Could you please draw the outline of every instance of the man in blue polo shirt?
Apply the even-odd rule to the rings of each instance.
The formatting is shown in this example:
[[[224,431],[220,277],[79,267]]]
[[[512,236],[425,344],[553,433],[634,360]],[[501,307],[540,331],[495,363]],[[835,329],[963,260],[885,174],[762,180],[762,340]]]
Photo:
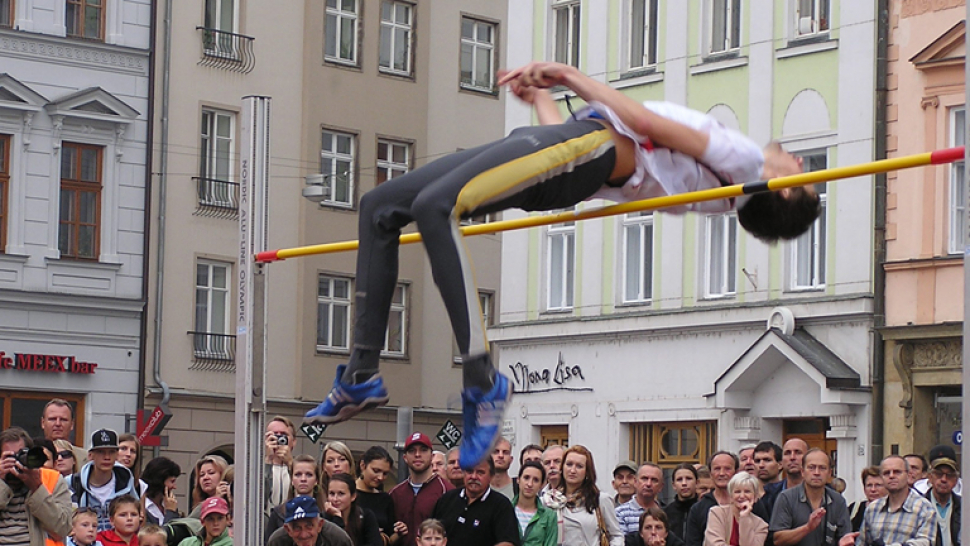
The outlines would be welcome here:
[[[491,490],[489,485],[495,472],[493,463],[490,457],[471,468],[464,470],[464,488],[452,490],[444,494],[436,503],[433,516],[444,524],[449,542],[460,546],[520,546],[521,541],[518,523],[513,507],[506,497]]]

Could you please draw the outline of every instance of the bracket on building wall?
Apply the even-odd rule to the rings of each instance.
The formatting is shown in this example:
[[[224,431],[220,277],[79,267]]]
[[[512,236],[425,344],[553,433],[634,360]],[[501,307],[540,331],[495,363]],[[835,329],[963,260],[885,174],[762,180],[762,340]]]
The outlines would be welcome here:
[[[24,113],[22,137],[22,145],[25,152],[28,150],[31,142],[31,135],[34,112],[28,111]]]
[[[893,362],[900,377],[903,390],[903,396],[898,405],[904,409],[905,425],[907,428],[911,428],[913,423],[913,385],[912,374],[914,349],[912,344],[897,342],[894,347],[893,354]]]

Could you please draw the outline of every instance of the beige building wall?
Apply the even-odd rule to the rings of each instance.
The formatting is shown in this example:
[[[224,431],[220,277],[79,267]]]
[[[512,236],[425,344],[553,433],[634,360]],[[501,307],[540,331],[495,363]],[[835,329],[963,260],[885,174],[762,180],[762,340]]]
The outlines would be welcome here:
[[[951,443],[954,424],[948,417],[961,390],[960,363],[963,290],[962,245],[951,241],[952,189],[953,170],[948,166],[904,170],[889,174],[887,200],[886,327],[883,333],[886,341],[885,437],[886,453],[926,452],[936,443]],[[954,146],[954,111],[964,105],[964,32],[965,2],[930,3],[893,0],[891,4],[889,59],[888,131],[887,148],[889,157],[897,157]]]
[[[195,304],[196,263],[201,259],[233,262],[238,228],[232,211],[212,215],[200,210],[194,177],[198,177],[202,107],[239,113],[244,95],[272,96],[269,229],[270,249],[356,239],[358,198],[374,186],[378,137],[411,143],[412,168],[444,154],[502,137],[504,128],[502,94],[460,90],[459,80],[461,16],[471,14],[497,24],[502,41],[506,5],[483,0],[423,1],[411,5],[415,14],[412,76],[393,76],[378,71],[381,1],[361,0],[358,65],[348,66],[324,61],[324,2],[266,2],[239,0],[237,34],[251,37],[255,64],[248,73],[236,65],[202,66],[203,7],[172,1],[172,46],[167,167],[155,178],[152,245],[151,318],[159,301],[163,306],[159,325],[149,319],[146,407],[157,405],[162,392],[152,375],[154,329],[160,328],[160,375],[172,392],[170,406],[174,415],[164,431],[170,445],[160,451],[182,465],[179,492],[190,491],[189,473],[198,457],[213,450],[233,451],[234,372],[229,361],[201,362],[193,356]],[[433,437],[447,418],[460,425],[460,366],[454,364],[451,329],[421,245],[409,245],[400,253],[400,280],[409,284],[407,356],[382,360],[381,365],[391,396],[390,406],[330,428],[321,442],[343,440],[357,453],[374,444],[393,447],[397,406],[415,407],[415,428]],[[267,340],[270,357],[267,394],[271,413],[283,414],[296,422],[329,392],[337,365],[347,360],[347,353],[325,353],[317,350],[317,286],[320,273],[353,277],[357,254],[350,252],[283,261],[267,266],[269,294]],[[321,173],[321,130],[325,128],[351,133],[356,136],[355,186],[351,208],[320,206],[301,197],[305,176]],[[498,312],[499,237],[469,239],[482,290],[494,295],[492,313]],[[155,171],[161,172],[164,24],[160,23],[158,37]],[[320,449],[300,433],[295,452],[319,455]],[[161,185],[166,187],[164,232],[158,228]],[[233,146],[238,155],[241,117],[236,118]],[[164,253],[163,276],[155,276],[160,250]],[[234,158],[232,182],[238,183],[238,158]],[[163,286],[161,299],[154,298],[159,277]],[[161,1],[159,17],[163,19],[167,2]],[[496,65],[503,49],[496,50]]]

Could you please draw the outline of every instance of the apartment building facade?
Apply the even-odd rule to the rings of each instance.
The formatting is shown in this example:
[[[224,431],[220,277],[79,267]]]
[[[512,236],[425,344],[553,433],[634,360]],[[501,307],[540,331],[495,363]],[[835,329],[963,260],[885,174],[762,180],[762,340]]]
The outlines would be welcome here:
[[[738,228],[735,215],[641,213],[508,233],[503,240],[502,316],[490,336],[499,349],[501,368],[512,376],[517,391],[505,426],[520,447],[531,442],[592,445],[602,469],[622,459],[654,461],[669,471],[681,462],[703,462],[716,448],[736,451],[744,444],[800,437],[834,455],[837,474],[850,483],[849,495],[860,492],[853,479],[868,462],[873,312],[873,216],[875,197],[872,178],[817,185],[824,209],[814,228],[797,240],[767,247]],[[538,0],[510,3],[510,66],[541,58],[568,63],[636,99],[672,101],[706,113],[763,145],[775,139],[803,159],[808,170],[863,163],[874,158],[875,4],[828,0],[693,0],[681,3],[640,0]],[[527,108],[509,102],[506,118],[509,127],[531,122]],[[600,206],[604,202],[586,202],[580,208]]]
[[[170,61],[159,55],[158,95],[169,100],[165,112],[157,111],[158,152],[157,229],[153,229],[153,330],[148,339],[154,358],[145,369],[149,406],[165,397],[174,416],[165,429],[169,446],[162,451],[187,469],[206,452],[233,454],[235,322],[229,309],[237,291],[234,256],[238,241],[237,219],[241,115],[244,95],[271,96],[268,235],[271,249],[356,239],[358,206],[361,195],[383,181],[402,174],[441,155],[502,136],[504,102],[492,83],[504,43],[505,7],[478,0],[449,1],[329,0],[325,2],[266,2],[254,0],[208,0],[200,3],[158,2],[159,17],[171,12],[170,38],[159,24],[159,50],[169,43]],[[297,421],[328,394],[338,364],[346,362],[353,340],[355,252],[287,260],[267,265],[268,411]],[[415,427],[433,436],[447,419],[461,423],[449,393],[457,393],[461,370],[454,357],[449,324],[419,244],[401,250],[400,284],[392,310],[382,368],[391,396],[390,407],[363,414],[351,422],[331,427],[315,447],[301,432],[294,452],[318,455],[325,441],[342,440],[358,453],[375,444],[391,449],[395,441],[396,407],[413,407]],[[492,307],[498,286],[498,239],[483,237],[469,243],[478,262],[483,299]],[[300,195],[307,185],[326,185],[325,196],[312,202]]]
[[[54,396],[68,400],[76,411],[75,444],[89,446],[88,432],[103,426],[124,430],[127,418],[135,415],[139,399],[145,251],[146,170],[149,142],[149,58],[151,13],[149,0],[119,0],[107,3],[78,0],[6,0],[0,3],[0,376],[0,428],[18,425],[39,436],[43,405]]]
[[[926,454],[934,444],[952,445],[959,454],[962,429],[962,335],[964,279],[963,272],[965,193],[963,187],[964,166],[962,161],[954,165],[899,171],[888,176],[886,235],[887,256],[883,267],[886,277],[886,326],[882,332],[885,342],[884,430],[882,440],[887,452]],[[889,23],[887,150],[890,158],[966,144],[965,117],[964,51],[966,6],[964,2],[934,3],[927,4],[897,0],[890,2]]]

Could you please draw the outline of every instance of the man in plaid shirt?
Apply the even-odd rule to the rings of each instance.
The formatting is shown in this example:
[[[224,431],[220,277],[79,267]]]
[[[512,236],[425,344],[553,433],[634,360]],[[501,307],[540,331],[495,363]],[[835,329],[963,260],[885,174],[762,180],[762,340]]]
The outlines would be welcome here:
[[[863,523],[855,540],[856,546],[931,546],[935,544],[937,529],[937,514],[931,503],[909,487],[907,479],[908,464],[901,456],[893,455],[883,460],[880,468],[889,496],[872,501],[867,507]]]

